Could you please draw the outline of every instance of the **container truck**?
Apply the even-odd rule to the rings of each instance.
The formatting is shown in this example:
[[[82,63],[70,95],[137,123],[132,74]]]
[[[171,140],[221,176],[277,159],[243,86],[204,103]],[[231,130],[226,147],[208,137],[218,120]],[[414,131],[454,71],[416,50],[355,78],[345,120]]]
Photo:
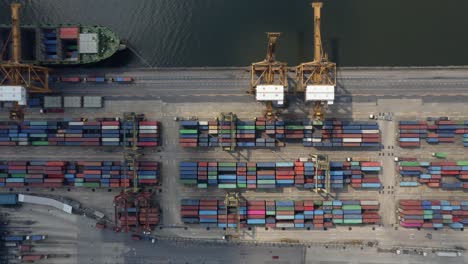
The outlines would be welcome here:
[[[24,241],[25,239],[25,237],[21,235],[12,235],[8,236],[4,236],[3,239],[5,241]]]
[[[106,82],[106,78],[104,77],[86,77],[84,78],[85,82],[90,83],[104,83]]]
[[[77,83],[81,82],[81,78],[79,77],[60,77],[60,81],[62,82],[69,83]]]
[[[111,78],[112,81],[118,83],[131,83],[135,80],[131,77],[114,77],[116,78]]]
[[[44,240],[48,237],[45,235],[28,235],[27,237],[26,235],[26,240],[39,241]]]
[[[47,259],[49,257],[46,255],[39,254],[35,254],[33,255],[22,255],[18,256],[18,260],[19,259],[23,261],[28,261],[32,262],[43,259]]]
[[[436,153],[432,153],[432,156],[437,158],[444,159],[447,157],[447,153],[437,152]]]
[[[457,257],[463,255],[459,252],[451,251],[436,251],[435,254],[440,257]]]

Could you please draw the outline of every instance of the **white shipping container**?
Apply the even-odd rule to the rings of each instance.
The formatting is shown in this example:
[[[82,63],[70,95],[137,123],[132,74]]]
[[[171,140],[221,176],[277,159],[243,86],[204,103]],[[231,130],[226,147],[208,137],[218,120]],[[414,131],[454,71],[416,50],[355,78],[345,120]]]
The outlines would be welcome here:
[[[158,129],[158,126],[139,126],[139,128],[140,130],[145,129]]]
[[[314,138],[313,137],[312,142],[322,142],[322,139],[320,138]]]
[[[346,143],[358,143],[362,142],[362,138],[343,138],[343,142]]]
[[[379,130],[362,130],[362,133],[365,134],[375,134],[379,133]]]
[[[114,129],[119,129],[119,126],[112,126],[108,125],[110,126],[101,126],[101,129],[111,129],[109,130]]]
[[[294,228],[294,223],[276,223],[276,227],[279,228]]]
[[[208,125],[208,121],[199,121],[199,125],[206,125],[204,126]]]
[[[157,129],[147,129],[141,130],[140,128],[139,133],[140,134],[146,134],[157,133]]]
[[[312,142],[312,138],[304,138],[303,141],[308,142]]]
[[[308,125],[304,126],[304,129],[313,129],[313,126],[311,125]]]
[[[69,122],[69,125],[76,126],[84,125],[84,122]]]
[[[218,134],[218,130],[208,130],[208,133],[211,134]]]
[[[120,138],[101,138],[101,141],[104,142],[119,142]]]
[[[371,206],[379,205],[379,201],[373,200],[372,201],[366,200],[361,200],[361,205],[373,205]]]

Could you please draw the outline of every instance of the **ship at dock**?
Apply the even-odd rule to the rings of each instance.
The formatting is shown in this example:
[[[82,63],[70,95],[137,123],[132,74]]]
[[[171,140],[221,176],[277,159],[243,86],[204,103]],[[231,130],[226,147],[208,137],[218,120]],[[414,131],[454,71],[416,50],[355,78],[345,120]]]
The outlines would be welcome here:
[[[21,25],[21,46],[22,62],[44,65],[79,65],[95,63],[101,61],[110,57],[120,50],[125,49],[118,35],[108,28],[103,26],[65,25]],[[0,60],[7,61],[11,59],[13,50],[11,31],[11,25],[0,25]]]

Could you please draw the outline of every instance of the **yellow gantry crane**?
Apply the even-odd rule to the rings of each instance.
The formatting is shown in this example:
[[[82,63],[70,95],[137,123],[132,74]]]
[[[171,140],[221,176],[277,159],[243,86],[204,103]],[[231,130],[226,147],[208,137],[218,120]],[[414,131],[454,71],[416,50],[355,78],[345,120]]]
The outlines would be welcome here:
[[[326,106],[333,103],[336,83],[336,64],[328,60],[327,54],[324,53],[322,43],[320,26],[321,16],[321,10],[323,3],[319,2],[315,2],[311,4],[314,11],[314,61],[300,64],[296,69],[296,80],[297,84],[296,88],[296,92],[300,92],[304,93],[305,102],[313,102],[313,107],[311,115],[314,123],[320,125],[324,119],[324,111]]]
[[[276,61],[275,55],[276,46],[280,33],[278,32],[267,32],[268,40],[268,44],[266,57],[263,61],[252,63],[250,71],[251,73],[251,79],[250,88],[248,91],[249,94],[255,94],[257,101],[265,101],[267,106],[266,116],[272,116],[273,110],[272,102],[277,100],[279,104],[284,104],[284,94],[288,86],[287,75],[287,63]]]
[[[10,96],[5,97],[1,96],[0,100],[9,102],[11,94],[24,95],[24,100],[20,101],[14,101],[14,105],[10,112],[10,119],[20,121],[24,118],[23,106],[26,102],[26,94],[24,90],[28,93],[48,93],[52,91],[49,88],[49,72],[48,68],[38,66],[30,64],[25,64],[21,63],[21,40],[20,17],[20,11],[21,5],[18,3],[11,3],[11,11],[12,25],[10,34],[7,40],[1,50],[0,59],[3,58],[3,54],[8,48],[10,40],[12,41],[12,59],[7,61],[0,62],[0,88],[7,94],[6,90],[9,90]]]
[[[237,239],[240,237],[240,193],[238,192],[227,192],[224,199],[226,224],[225,231],[224,239],[226,240],[230,240]],[[236,227],[232,228],[229,226],[229,215],[232,215],[232,213],[235,213],[236,221],[235,226]]]
[[[129,141],[129,146],[126,145],[128,140],[127,141],[126,133],[124,133],[124,161],[131,169],[133,177],[133,184],[132,189],[133,193],[137,193],[139,191],[138,184],[138,160],[141,154],[137,145],[138,139],[137,140],[138,132],[137,126],[139,121],[144,119],[144,115],[140,114],[140,116],[133,112],[128,113],[124,113],[124,123],[132,123],[131,136],[132,136]]]

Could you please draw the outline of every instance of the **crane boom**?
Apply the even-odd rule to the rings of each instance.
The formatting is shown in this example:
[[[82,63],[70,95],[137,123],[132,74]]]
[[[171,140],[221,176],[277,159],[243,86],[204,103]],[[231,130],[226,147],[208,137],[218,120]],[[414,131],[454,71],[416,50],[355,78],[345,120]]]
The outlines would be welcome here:
[[[275,60],[275,56],[276,44],[280,34],[279,32],[269,32],[267,33],[268,37],[268,45],[266,59],[267,62],[274,62]]]
[[[314,61],[318,62],[323,60],[322,59],[323,51],[322,47],[321,34],[320,28],[321,10],[323,3],[319,2],[315,2],[311,4],[314,10]]]
[[[17,3],[12,3],[11,6],[12,31],[13,51],[13,62],[17,64],[19,64],[21,59],[21,40],[20,19],[20,12],[21,4]]]

